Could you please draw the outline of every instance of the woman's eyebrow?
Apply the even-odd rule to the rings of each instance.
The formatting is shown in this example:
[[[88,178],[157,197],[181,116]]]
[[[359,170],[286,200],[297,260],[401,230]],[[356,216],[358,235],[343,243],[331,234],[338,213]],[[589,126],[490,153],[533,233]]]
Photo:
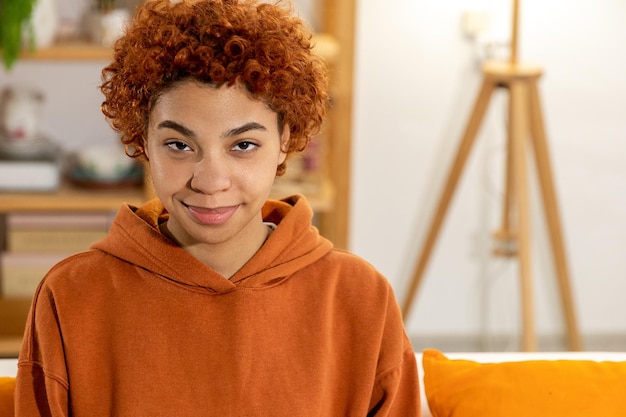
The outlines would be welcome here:
[[[268,130],[266,127],[256,122],[251,122],[243,124],[244,125],[228,130],[221,136],[226,137],[231,137],[239,135],[247,132],[253,130],[258,130],[267,132]]]
[[[178,132],[187,137],[196,137],[196,134],[190,129],[178,123],[171,120],[165,120],[161,122],[156,126],[160,129],[165,128],[174,130]]]
[[[236,136],[244,133],[249,131],[256,130],[268,132],[267,128],[259,123],[255,122],[250,122],[242,125],[229,130],[224,133],[222,137],[226,138]],[[165,120],[161,122],[157,126],[160,130],[165,128],[174,130],[178,132],[187,137],[197,137],[194,131],[174,121],[170,120]]]

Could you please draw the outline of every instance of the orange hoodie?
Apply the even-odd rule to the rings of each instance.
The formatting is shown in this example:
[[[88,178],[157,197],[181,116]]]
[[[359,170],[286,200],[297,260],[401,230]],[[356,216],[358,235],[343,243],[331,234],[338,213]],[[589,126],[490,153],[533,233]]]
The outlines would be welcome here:
[[[304,199],[297,196],[280,202],[270,200],[263,209],[264,219],[279,226],[250,261],[228,281],[160,233],[157,225],[168,217],[158,199],[140,208],[121,207],[108,236],[87,251],[60,262],[45,276],[35,295],[19,360],[16,394],[17,417],[52,416],[95,417],[184,416],[291,417],[386,416],[410,417],[419,415],[419,390],[416,361],[389,283],[371,265],[349,253],[336,249],[311,226],[312,212]]]

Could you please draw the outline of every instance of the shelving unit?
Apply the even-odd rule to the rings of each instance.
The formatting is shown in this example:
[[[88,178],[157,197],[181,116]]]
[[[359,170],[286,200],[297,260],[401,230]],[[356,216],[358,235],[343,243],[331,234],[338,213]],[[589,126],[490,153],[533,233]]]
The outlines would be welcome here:
[[[320,232],[334,242],[337,247],[347,247],[347,225],[349,190],[349,150],[350,138],[352,34],[341,25],[353,28],[353,0],[345,2],[351,7],[338,9],[330,0],[322,1],[325,12],[325,24],[329,29],[328,33],[316,35],[313,40],[316,52],[326,58],[331,68],[333,106],[330,110],[327,124],[321,133],[323,142],[321,159],[323,164],[315,175],[305,175],[293,180],[279,178],[270,197],[277,198],[296,193],[305,194],[315,212]],[[64,184],[58,191],[50,193],[0,193],[0,220],[9,212],[40,211],[77,212],[116,211],[124,201],[139,206],[151,193],[143,188],[120,190],[90,190]],[[3,298],[0,293],[0,357],[15,356],[21,344],[21,339],[31,299],[17,298]],[[46,61],[84,61],[95,60],[108,61],[112,56],[110,48],[93,45],[83,41],[72,41],[58,44],[48,48],[24,52],[19,59],[40,62],[44,66]],[[350,46],[347,54],[343,44]],[[5,238],[0,228],[0,240]]]
[[[336,247],[348,249],[351,184],[352,113],[353,91],[354,41],[356,5],[354,0],[318,0],[321,1],[323,26],[320,30],[332,39],[337,46],[338,52],[333,59],[329,61],[331,69],[331,83],[333,98],[333,104],[328,116],[327,127],[328,140],[326,152],[328,175],[332,180],[334,191],[333,208],[332,212],[320,219],[320,228]]]
[[[114,212],[125,202],[134,205],[139,205],[147,199],[147,192],[141,187],[117,190],[91,190],[74,187],[65,183],[57,192],[27,193],[12,192],[8,193],[0,193],[0,221],[4,221],[4,215],[11,212]],[[25,323],[31,299],[25,298],[10,298],[0,297],[0,357],[15,356],[18,352]]]

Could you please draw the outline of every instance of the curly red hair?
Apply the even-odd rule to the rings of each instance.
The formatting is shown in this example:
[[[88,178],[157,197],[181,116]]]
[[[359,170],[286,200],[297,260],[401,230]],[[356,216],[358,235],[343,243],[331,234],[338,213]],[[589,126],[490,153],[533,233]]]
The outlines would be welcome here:
[[[291,10],[275,5],[248,0],[148,0],[140,6],[126,32],[114,45],[114,60],[102,70],[103,83],[100,87],[105,97],[101,108],[113,128],[121,133],[121,139],[129,156],[145,159],[143,143],[151,108],[160,95],[178,81],[188,78],[217,85],[241,83],[246,86],[253,97],[265,103],[278,114],[279,129],[288,124],[291,137],[287,153],[303,151],[312,136],[319,131],[324,117],[328,99],[326,66],[323,60],[312,53],[311,33],[301,20],[291,14]],[[285,163],[277,168],[277,175],[284,173]]]

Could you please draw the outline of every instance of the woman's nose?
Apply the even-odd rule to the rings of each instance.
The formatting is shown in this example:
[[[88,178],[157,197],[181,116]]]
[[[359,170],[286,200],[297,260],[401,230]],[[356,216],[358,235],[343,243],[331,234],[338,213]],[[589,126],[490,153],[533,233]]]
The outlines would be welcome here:
[[[224,156],[216,155],[206,155],[196,163],[191,177],[189,183],[189,187],[196,192],[209,195],[218,193],[229,189],[231,185],[231,177],[228,162]]]

